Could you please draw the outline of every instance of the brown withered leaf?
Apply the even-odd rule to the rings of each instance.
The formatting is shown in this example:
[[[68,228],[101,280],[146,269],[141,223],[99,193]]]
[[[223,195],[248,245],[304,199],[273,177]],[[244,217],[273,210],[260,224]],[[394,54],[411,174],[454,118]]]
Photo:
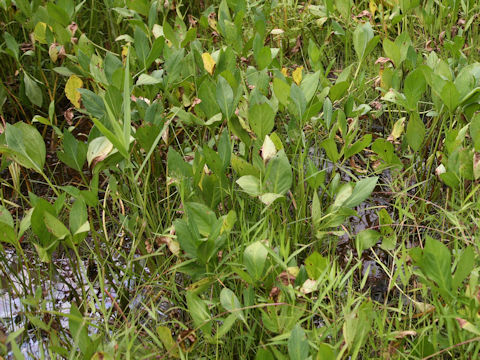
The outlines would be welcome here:
[[[280,293],[280,289],[277,287],[273,287],[270,292],[269,294],[270,298],[271,298],[275,301],[277,301],[278,296]]]
[[[395,332],[395,338],[398,339],[404,338],[408,336],[416,336],[417,334],[417,332],[413,330],[405,330],[403,331]]]
[[[444,44],[444,40],[446,35],[445,29],[444,31],[440,32],[438,39],[440,44],[442,45]]]
[[[302,41],[302,36],[300,35],[298,35],[296,39],[296,43],[294,47],[292,48],[290,52],[292,55],[298,53],[302,47],[303,42]]]
[[[372,17],[372,14],[367,10],[365,10],[361,12],[357,15],[352,15],[352,18],[359,18],[368,17],[369,21]]]
[[[386,57],[379,57],[375,62],[375,64],[379,64],[384,65],[384,64],[390,62],[393,66],[393,62],[390,58]]]
[[[66,110],[65,110],[64,114],[64,118],[69,126],[73,125],[73,120],[72,122],[74,115],[74,107],[71,107]]]
[[[278,275],[277,280],[282,282],[284,284],[282,285],[288,286],[289,284],[293,285],[296,277],[286,271],[284,271]]]
[[[364,174],[367,173],[367,169],[363,168],[356,164],[355,159],[354,161],[355,156],[353,156],[349,158],[350,165],[356,172]]]
[[[32,43],[24,43],[20,44],[20,50],[25,53],[25,52],[29,51],[33,51],[34,49],[34,47]]]
[[[177,338],[177,341],[180,345],[183,350],[187,352],[191,350],[197,339],[196,335],[194,331],[195,330],[185,330],[181,331]]]
[[[195,27],[197,25],[198,21],[190,14],[188,14],[188,20],[189,24],[191,27]]]
[[[429,40],[426,42],[425,49],[425,50],[430,52],[434,50],[434,47],[433,48],[432,45],[433,43],[433,46],[435,46],[435,44],[433,40]]]
[[[379,101],[375,100],[370,103],[370,105],[371,107],[376,110],[380,110],[382,108],[382,104]]]
[[[74,22],[73,22],[68,26],[68,30],[70,31],[72,36],[75,35],[75,34],[78,29],[78,25]]]

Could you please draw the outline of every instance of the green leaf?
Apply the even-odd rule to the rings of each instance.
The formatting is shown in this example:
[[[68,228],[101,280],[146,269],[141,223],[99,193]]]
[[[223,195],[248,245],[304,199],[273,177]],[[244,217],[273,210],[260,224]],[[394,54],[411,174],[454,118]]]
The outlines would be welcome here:
[[[367,46],[370,41],[374,36],[373,30],[369,22],[363,24],[359,24],[356,28],[353,34],[353,42],[355,51],[359,60],[362,61],[365,56],[367,55],[366,50],[367,52]]]
[[[348,89],[350,83],[346,81],[342,81],[337,83],[330,88],[329,93],[329,97],[331,101],[335,101],[341,98],[345,93]]]
[[[378,176],[376,177],[371,177],[363,179],[357,182],[350,197],[341,205],[345,207],[352,208],[359,205],[367,199],[373,191],[379,178]]]
[[[19,58],[19,46],[15,39],[12,35],[5,31],[3,37],[4,35],[5,43],[6,45],[8,50],[10,50],[10,55],[12,55],[18,62]]]
[[[344,158],[347,159],[352,156],[362,151],[371,144],[372,139],[372,135],[370,134],[366,134],[359,140],[352,145],[345,151]]]
[[[291,109],[293,113],[294,114],[299,118],[297,119],[302,119],[306,109],[307,103],[306,99],[300,87],[293,83],[290,88],[290,99],[292,100],[290,104],[289,105],[289,109]]]
[[[187,291],[186,297],[189,313],[193,320],[196,328],[198,328],[203,331],[204,335],[207,337],[211,337],[211,332],[212,324],[210,314],[207,307],[206,303],[202,300],[194,293],[190,291]]]
[[[41,107],[43,102],[43,97],[42,92],[36,81],[31,78],[27,73],[24,73],[24,77],[25,91],[26,94],[31,103],[39,107]]]
[[[278,78],[274,78],[273,81],[273,88],[275,95],[280,103],[285,106],[289,105],[288,104],[290,91],[290,86],[284,81]]]
[[[141,74],[138,78],[135,84],[136,86],[147,85],[153,85],[158,84],[163,82],[163,78],[160,76],[154,76],[146,74]]]
[[[256,176],[250,175],[246,175],[241,177],[235,182],[242,188],[243,192],[244,191],[248,194],[253,197],[259,196],[262,193],[260,181]]]
[[[359,257],[361,257],[363,251],[370,248],[376,244],[382,235],[376,231],[369,229],[361,231],[357,234],[356,239],[356,247],[358,254]]]
[[[180,246],[185,253],[192,258],[197,258],[197,249],[200,243],[200,241],[194,233],[190,229],[187,222],[183,219],[177,219],[174,223],[175,233],[176,231],[177,240]]]
[[[252,175],[256,177],[258,177],[259,173],[259,170],[249,163],[242,158],[232,154],[231,157],[231,165],[233,169],[239,176]]]
[[[308,74],[304,77],[301,83],[300,87],[302,91],[303,92],[307,103],[312,99],[316,92],[319,84],[320,72],[321,71],[316,71],[318,72]]]
[[[211,232],[212,228],[217,222],[217,218],[214,212],[210,208],[203,204],[194,202],[186,202],[185,205],[186,212],[188,217],[191,217],[193,221],[196,225],[200,234],[204,236],[209,236]]]
[[[14,221],[12,216],[8,210],[2,205],[0,205],[0,223],[3,223],[7,225],[12,228],[14,227]]]
[[[304,360],[308,358],[309,354],[309,344],[304,331],[302,327],[298,323],[292,331],[290,336],[288,340],[288,353],[290,357],[290,360]]]
[[[263,103],[261,104],[256,104],[250,107],[248,114],[248,120],[251,127],[259,139],[263,141],[268,134],[273,130],[274,124],[275,112],[268,103]]]
[[[453,113],[459,104],[460,100],[460,95],[455,85],[452,81],[448,81],[443,87],[440,93],[440,96],[442,100],[447,107],[451,114],[452,113]]]
[[[164,48],[165,43],[165,39],[164,37],[160,37],[156,39],[155,39],[152,46],[145,63],[146,69],[148,69],[153,62],[160,57]]]
[[[46,150],[43,138],[36,128],[23,122],[18,122],[13,125],[7,124],[5,132],[5,141],[7,146],[5,147],[0,146],[0,152],[5,152],[13,157],[13,160],[17,162],[22,166],[26,168],[35,170],[37,172],[42,173],[46,157]]]
[[[268,253],[268,251],[264,245],[260,241],[256,241],[248,246],[245,250],[243,256],[243,263],[251,277],[256,281],[262,277]]]
[[[172,148],[169,148],[167,158],[167,162],[168,176],[177,180],[184,178],[188,178],[193,177],[192,165],[184,161],[180,154]]]
[[[142,31],[140,27],[136,26],[134,32],[134,43],[136,54],[141,65],[144,70],[147,67],[146,62],[149,53],[150,51],[150,46],[148,38],[144,31]]]
[[[232,313],[235,317],[239,318],[243,321],[245,321],[242,310],[241,311],[242,305],[238,299],[234,292],[227,288],[223,288],[220,294],[220,301],[222,305],[225,309],[226,310]]]
[[[17,244],[17,239],[14,228],[8,224],[4,222],[0,222],[0,241],[2,242],[9,243],[13,245]]]
[[[469,132],[471,137],[474,145],[475,151],[480,152],[480,113],[473,115],[471,122],[470,121]]]
[[[267,205],[267,207],[273,203],[276,200],[280,198],[283,198],[283,195],[278,194],[274,193],[265,193],[259,196],[260,201],[266,205]]]
[[[158,326],[156,329],[157,333],[165,348],[168,352],[169,356],[178,357],[178,348],[176,342],[173,340],[172,336],[171,331],[168,327],[164,326]]]
[[[80,88],[76,91],[80,92],[83,105],[89,114],[93,117],[100,119],[105,116],[106,112],[105,106],[102,98],[90,90]]]
[[[324,343],[320,343],[319,345],[318,343],[318,351],[317,355],[316,360],[335,360],[336,356],[334,351],[332,347],[328,344]]]
[[[392,60],[394,64],[397,68],[400,66],[401,62],[401,52],[399,46],[397,45],[393,42],[386,38],[385,38],[383,42],[383,48],[386,56]]]
[[[425,135],[425,126],[423,122],[419,118],[417,115],[413,115],[410,119],[407,126],[406,137],[407,142],[411,148],[415,151],[419,150],[423,142]]]
[[[90,358],[94,351],[92,341],[88,335],[88,326],[79,310],[76,305],[72,303],[70,308],[69,325],[69,329],[73,340],[75,344],[77,344],[85,358]]]
[[[327,157],[334,163],[336,163],[340,157],[335,140],[331,138],[328,138],[321,143],[321,145],[325,150]]]
[[[66,11],[61,7],[51,2],[47,2],[47,11],[49,16],[64,27],[66,27],[70,22],[70,17]]]
[[[325,183],[326,173],[326,169],[319,171],[315,165],[315,164],[312,159],[308,158],[307,161],[306,177],[305,179],[310,187],[315,190],[317,190],[321,185]]]
[[[415,111],[417,108],[417,103],[421,98],[426,89],[426,82],[425,78],[421,69],[416,69],[408,74],[405,80],[404,87],[404,94],[406,98],[409,110]]]
[[[258,70],[262,70],[268,66],[269,66],[272,61],[272,57],[271,50],[269,47],[264,46],[258,51],[254,51],[254,55],[255,61],[256,61],[258,66]]]
[[[61,221],[57,219],[57,217],[48,212],[44,212],[44,218],[45,224],[50,233],[56,238],[60,240],[62,240],[70,235],[69,231]]]
[[[267,167],[264,180],[264,186],[267,191],[276,194],[284,195],[290,188],[293,180],[292,169],[284,150],[282,149],[269,161]]]
[[[57,155],[60,161],[61,161],[70,167],[80,172],[83,168],[83,166],[86,160],[88,146],[83,142],[76,140],[74,136],[65,128],[63,136],[63,151],[58,151]]]
[[[422,256],[418,264],[417,264],[425,275],[436,283],[439,289],[448,293],[452,288],[451,263],[451,255],[449,250],[443,243],[428,236],[425,245]]]
[[[232,89],[230,85],[227,80],[223,77],[219,75],[216,90],[216,99],[219,106],[222,112],[227,119],[227,120],[233,115],[234,111],[234,94]]]
[[[207,116],[205,117],[209,119],[218,114],[221,110],[216,100],[216,89],[215,84],[208,78],[202,82],[198,90],[198,98],[202,101],[196,106]],[[232,96],[233,98],[233,91]]]
[[[234,314],[230,314],[225,320],[224,319],[221,327],[220,327],[215,335],[217,341],[221,342],[221,340],[219,340],[225,336],[225,335],[231,328],[234,324],[238,317]]]
[[[230,139],[230,135],[227,129],[225,129],[220,136],[220,137],[217,148],[218,150],[218,154],[223,164],[222,165],[222,170],[226,170],[230,164],[231,156],[232,155]]]
[[[271,352],[264,348],[259,348],[259,349],[256,354],[255,359],[256,360],[275,360],[275,359]]]
[[[475,266],[475,253],[472,246],[467,246],[463,251],[459,259],[457,264],[455,273],[453,277],[452,284],[452,289],[457,290],[462,283],[471,273]]]
[[[330,129],[332,119],[333,109],[332,103],[330,99],[331,98],[326,97],[323,106],[323,118],[325,122],[327,129]]]
[[[319,279],[319,278],[328,267],[328,259],[319,254],[316,250],[305,259],[305,267],[308,275],[310,279],[315,280]]]
[[[88,216],[87,209],[85,202],[82,198],[78,198],[73,204],[71,210],[69,218],[69,226],[74,239],[72,240],[76,245],[79,241],[84,239],[88,231],[90,231],[90,225],[88,220]]]

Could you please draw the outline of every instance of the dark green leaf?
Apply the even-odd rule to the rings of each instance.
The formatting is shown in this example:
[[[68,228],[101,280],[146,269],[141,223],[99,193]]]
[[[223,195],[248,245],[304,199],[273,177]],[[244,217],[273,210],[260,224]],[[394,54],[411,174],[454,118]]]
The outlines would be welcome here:
[[[216,99],[219,106],[222,112],[227,119],[228,120],[233,114],[234,110],[234,94],[232,89],[230,85],[227,80],[223,77],[219,75],[216,90]]]
[[[274,124],[275,113],[271,107],[268,103],[264,103],[260,104],[256,104],[250,107],[248,114],[248,120],[251,127],[259,139],[263,141],[268,134],[273,130]]]
[[[425,126],[422,122],[417,115],[413,115],[408,122],[406,134],[407,143],[411,146],[414,151],[418,151],[422,145],[425,135]]]
[[[27,73],[24,73],[24,77],[25,91],[26,94],[31,103],[39,107],[41,107],[43,102],[43,97],[42,92],[36,81],[31,78]]]
[[[83,142],[77,140],[69,131],[65,129],[63,139],[63,151],[57,153],[59,160],[63,162],[70,167],[78,171],[82,171],[83,166],[86,160],[88,146]]]

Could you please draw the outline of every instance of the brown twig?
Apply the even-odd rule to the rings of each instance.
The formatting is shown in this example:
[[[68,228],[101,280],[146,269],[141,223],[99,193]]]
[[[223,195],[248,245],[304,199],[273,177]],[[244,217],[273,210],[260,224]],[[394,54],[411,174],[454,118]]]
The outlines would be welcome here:
[[[123,311],[118,304],[114,298],[105,287],[104,290],[104,291],[111,300],[115,309],[122,317],[126,323],[128,328],[130,326],[129,322]]]

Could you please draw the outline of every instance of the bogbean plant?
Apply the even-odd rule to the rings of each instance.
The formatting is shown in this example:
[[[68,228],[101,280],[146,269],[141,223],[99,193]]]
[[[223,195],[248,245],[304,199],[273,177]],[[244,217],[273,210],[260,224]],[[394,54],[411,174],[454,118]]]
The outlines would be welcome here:
[[[314,2],[228,0],[196,3],[152,0],[91,2],[0,0],[3,22],[1,107],[2,120],[0,140],[3,203],[0,208],[0,235],[4,272],[11,272],[7,249],[12,249],[29,275],[21,278],[22,328],[9,332],[2,350],[23,359],[21,347],[30,327],[44,344],[35,356],[78,358],[215,358],[296,359],[476,357],[479,351],[478,249],[474,233],[478,228],[478,179],[480,175],[480,65],[474,57],[478,6],[474,1],[371,1],[329,0]],[[69,312],[53,306],[42,294],[52,290],[45,281],[61,274],[61,258],[67,256],[77,284],[70,286]],[[377,270],[387,279],[382,302],[376,301],[370,289]],[[352,219],[365,216],[365,212],[375,214],[376,222],[359,231],[350,225]],[[372,193],[389,201],[388,206],[372,206]],[[457,25],[456,32],[439,34],[442,25]],[[34,274],[35,266],[49,271]]]

